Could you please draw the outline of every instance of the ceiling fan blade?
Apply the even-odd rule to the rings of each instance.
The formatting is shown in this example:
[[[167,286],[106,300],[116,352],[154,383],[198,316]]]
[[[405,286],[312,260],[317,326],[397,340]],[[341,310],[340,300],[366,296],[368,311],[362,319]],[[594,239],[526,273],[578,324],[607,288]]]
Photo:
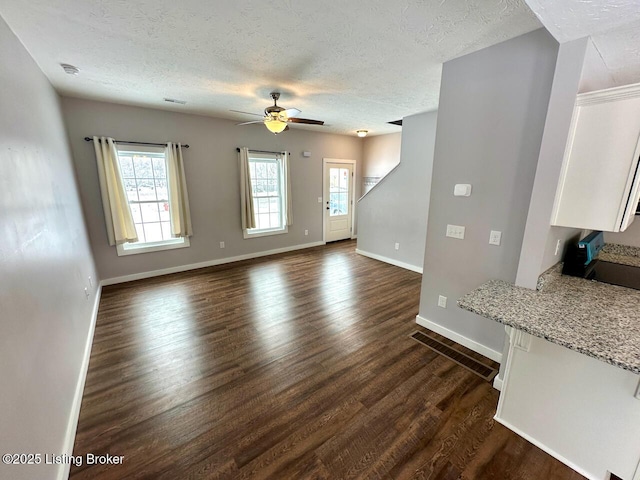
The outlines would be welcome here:
[[[262,117],[264,115],[262,114],[257,114],[248,112],[233,110],[228,110],[231,112],[243,114],[249,115],[258,116]]]
[[[302,112],[298,109],[294,108],[289,108],[291,109],[286,109],[285,112],[288,118],[292,118],[295,117],[301,113]]]
[[[309,119],[305,119],[293,117],[288,119],[289,122],[293,123],[297,123],[315,125],[324,125],[324,121],[313,120]]]
[[[237,126],[252,124],[254,124],[263,123],[262,119],[261,121],[251,121],[237,124]]]

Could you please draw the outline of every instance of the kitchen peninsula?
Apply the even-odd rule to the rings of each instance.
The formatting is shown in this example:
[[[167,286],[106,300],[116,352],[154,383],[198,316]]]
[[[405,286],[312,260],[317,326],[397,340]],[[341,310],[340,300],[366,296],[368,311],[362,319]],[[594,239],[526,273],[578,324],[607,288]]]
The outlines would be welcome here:
[[[526,289],[501,281],[490,281],[459,299],[458,305],[462,308],[505,325],[510,342],[496,417],[498,421],[589,478],[608,479],[610,472],[626,480],[640,480],[640,291],[608,284],[562,275],[560,265],[556,265],[540,277],[537,290]],[[607,261],[634,262],[635,253],[607,245],[603,252]]]

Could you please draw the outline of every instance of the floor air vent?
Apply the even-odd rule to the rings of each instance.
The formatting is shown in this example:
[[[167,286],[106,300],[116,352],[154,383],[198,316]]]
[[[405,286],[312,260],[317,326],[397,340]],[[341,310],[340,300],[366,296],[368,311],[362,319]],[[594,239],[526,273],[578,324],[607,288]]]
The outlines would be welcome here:
[[[437,352],[479,376],[485,380],[490,381],[494,378],[498,371],[459,351],[419,331],[416,331],[410,335],[411,338]]]

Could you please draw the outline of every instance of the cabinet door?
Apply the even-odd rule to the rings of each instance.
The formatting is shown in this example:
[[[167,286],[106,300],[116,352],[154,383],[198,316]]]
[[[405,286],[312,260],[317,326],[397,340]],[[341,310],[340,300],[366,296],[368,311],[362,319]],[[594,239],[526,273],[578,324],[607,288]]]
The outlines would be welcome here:
[[[590,103],[576,106],[555,204],[552,225],[616,232],[623,230],[631,223],[640,191],[640,175],[636,175],[638,164],[640,132],[640,97]]]

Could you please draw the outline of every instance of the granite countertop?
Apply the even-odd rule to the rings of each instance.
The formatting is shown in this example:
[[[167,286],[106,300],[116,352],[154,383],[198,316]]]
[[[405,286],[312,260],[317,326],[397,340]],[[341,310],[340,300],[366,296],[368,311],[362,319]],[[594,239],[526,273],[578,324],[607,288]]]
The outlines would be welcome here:
[[[556,265],[542,275],[536,290],[519,287],[503,281],[495,280],[487,282],[458,300],[458,304],[461,308],[573,350],[640,375],[640,291],[579,278],[561,275],[561,265]]]
[[[598,256],[600,260],[608,262],[638,267],[640,267],[640,248],[636,247],[614,244],[606,244]]]

